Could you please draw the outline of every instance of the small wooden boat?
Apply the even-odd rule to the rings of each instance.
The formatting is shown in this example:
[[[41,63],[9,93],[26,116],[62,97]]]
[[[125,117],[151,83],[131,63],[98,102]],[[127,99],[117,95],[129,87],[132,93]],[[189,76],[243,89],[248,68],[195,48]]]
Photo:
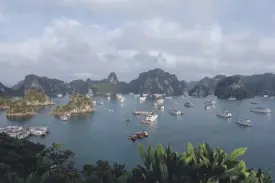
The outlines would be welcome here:
[[[141,139],[145,137],[148,137],[148,132],[146,131],[142,132],[137,132],[132,135],[131,135],[127,138],[133,141],[136,141],[137,139]]]

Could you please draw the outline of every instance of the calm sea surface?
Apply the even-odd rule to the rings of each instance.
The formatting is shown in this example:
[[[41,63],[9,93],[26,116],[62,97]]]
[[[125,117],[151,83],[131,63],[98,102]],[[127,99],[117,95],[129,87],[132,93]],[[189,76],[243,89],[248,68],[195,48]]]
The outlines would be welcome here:
[[[46,138],[32,137],[28,139],[50,146],[53,142],[63,144],[65,148],[73,151],[78,165],[79,166],[85,163],[92,163],[99,159],[109,160],[111,162],[116,162],[125,163],[130,168],[141,162],[137,152],[137,143],[140,142],[146,147],[150,144],[156,145],[160,143],[166,145],[170,142],[172,144],[173,150],[181,152],[185,150],[189,141],[196,145],[202,142],[206,142],[213,146],[219,146],[229,152],[238,147],[249,147],[244,159],[248,162],[248,167],[259,168],[272,168],[272,173],[274,176],[275,168],[275,135],[275,100],[271,100],[267,98],[257,98],[261,104],[253,105],[246,100],[238,101],[216,100],[217,106],[209,111],[204,111],[204,103],[206,99],[192,100],[196,107],[190,108],[186,108],[183,104],[189,99],[180,99],[175,97],[171,100],[165,100],[165,110],[161,111],[153,108],[153,102],[148,100],[140,105],[139,100],[131,96],[126,96],[125,103],[122,105],[116,101],[109,101],[104,98],[96,97],[92,100],[103,101],[105,105],[97,105],[94,114],[86,116],[72,118],[66,123],[48,115],[53,108],[47,108],[30,120],[25,122],[11,122],[6,119],[4,112],[0,113],[0,125],[21,124],[28,126],[38,126],[42,125],[50,128],[50,133]],[[157,122],[153,125],[144,125],[139,122],[144,118],[137,116],[133,116],[132,112],[134,108],[142,110],[150,110],[154,109],[159,115]],[[217,117],[216,113],[223,110],[225,108],[233,114],[232,120],[237,116],[251,119],[253,127],[244,127],[225,119]],[[128,136],[132,133],[146,129],[149,133],[149,137],[135,142],[128,140]],[[250,113],[250,109],[257,106],[268,107],[274,112],[268,115]],[[185,113],[182,117],[173,116],[169,114],[169,110],[175,107]],[[68,98],[54,99],[57,105],[67,103]],[[132,120],[128,123],[124,121],[128,118]],[[115,112],[110,112],[105,109],[113,109]]]

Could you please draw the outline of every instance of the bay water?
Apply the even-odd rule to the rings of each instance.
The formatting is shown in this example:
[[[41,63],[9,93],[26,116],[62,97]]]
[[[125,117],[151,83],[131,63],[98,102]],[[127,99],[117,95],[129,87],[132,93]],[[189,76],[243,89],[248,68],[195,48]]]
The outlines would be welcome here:
[[[207,112],[204,108],[204,103],[208,98],[190,101],[195,105],[192,109],[184,107],[184,103],[190,99],[181,99],[178,97],[174,97],[170,100],[165,100],[164,111],[158,109],[153,107],[153,101],[147,100],[140,105],[139,99],[132,96],[125,96],[125,102],[122,104],[114,100],[109,101],[105,98],[101,97],[93,97],[92,99],[98,102],[102,101],[105,104],[96,106],[96,111],[92,114],[77,117],[73,117],[67,122],[61,121],[48,114],[54,109],[54,106],[43,110],[30,120],[23,122],[12,122],[6,119],[4,112],[0,112],[0,126],[11,125],[42,126],[48,126],[50,131],[48,136],[42,138],[38,137],[30,137],[29,140],[50,146],[53,142],[63,144],[64,148],[72,150],[75,154],[77,165],[79,167],[87,163],[93,163],[97,160],[108,160],[112,163],[114,162],[125,163],[128,168],[132,168],[136,165],[141,163],[137,150],[137,144],[140,143],[147,147],[151,144],[156,147],[159,144],[168,145],[170,142],[174,151],[182,152],[187,149],[188,142],[192,142],[195,147],[198,143],[207,142],[213,147],[218,146],[224,148],[226,152],[230,152],[234,149],[240,147],[249,147],[243,159],[247,161],[249,167],[266,169],[271,167],[274,176],[275,168],[275,139],[272,137],[275,136],[275,100],[259,97],[254,100],[260,100],[260,104],[254,105],[250,104],[247,100],[236,101],[222,100],[216,100],[216,107]],[[141,110],[155,111],[158,115],[157,122],[151,125],[141,124],[140,122],[144,117],[131,115],[134,108]],[[149,133],[149,137],[133,142],[128,139],[129,135],[146,129]],[[251,113],[250,109],[257,106],[266,107],[271,109],[272,113],[267,115]],[[236,117],[241,117],[250,119],[253,124],[253,127],[244,127],[233,122]],[[224,119],[216,116],[217,112],[221,112],[225,109],[232,113],[232,119]],[[184,115],[179,117],[170,115],[168,110],[176,108],[184,112]],[[54,99],[57,105],[68,103],[68,97]],[[129,118],[130,122],[125,121]],[[111,112],[107,109],[114,110]]]

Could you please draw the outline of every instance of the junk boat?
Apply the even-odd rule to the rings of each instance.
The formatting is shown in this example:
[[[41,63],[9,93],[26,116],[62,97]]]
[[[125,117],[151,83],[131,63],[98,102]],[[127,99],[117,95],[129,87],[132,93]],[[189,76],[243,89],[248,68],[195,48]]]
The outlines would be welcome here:
[[[217,116],[225,118],[231,118],[232,116],[232,114],[226,110],[222,111],[224,112],[219,112],[218,111]]]
[[[185,108],[186,107],[189,107],[190,108],[194,106],[192,103],[188,102],[184,103]]]
[[[257,101],[250,101],[250,104],[259,104],[261,102]]]
[[[204,103],[207,105],[216,105],[216,101],[214,100],[208,100]]]
[[[155,113],[151,113],[153,114],[149,114],[145,119],[140,122],[143,124],[150,124],[156,121],[158,117],[159,116]]]
[[[132,112],[134,115],[138,115],[147,116],[153,112],[144,111],[140,111],[137,110]]]
[[[184,113],[176,109],[172,109],[171,111],[170,109],[170,114],[174,115],[179,116],[183,115]]]
[[[250,112],[261,113],[271,113],[271,110],[268,108],[258,107],[250,110],[252,111]]]
[[[235,121],[235,123],[246,126],[252,126],[252,124],[250,120],[249,119],[245,119],[239,118]]]
[[[137,139],[141,139],[145,137],[148,137],[148,132],[146,131],[142,132],[137,132],[132,135],[131,135],[127,138],[133,141],[136,141]]]
[[[46,127],[30,127],[29,130],[31,135],[39,136],[43,136],[47,134],[48,132],[48,128]]]
[[[206,105],[204,106],[205,110],[210,110],[211,109],[210,105]]]

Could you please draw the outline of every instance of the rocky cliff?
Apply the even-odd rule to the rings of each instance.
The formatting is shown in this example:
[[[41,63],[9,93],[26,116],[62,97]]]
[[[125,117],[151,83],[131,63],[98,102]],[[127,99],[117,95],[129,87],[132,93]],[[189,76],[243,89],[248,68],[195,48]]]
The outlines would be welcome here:
[[[7,87],[0,82],[0,97],[8,97],[12,96],[16,94],[16,91],[8,87]]]
[[[197,82],[190,82],[189,87],[189,95],[194,96],[201,97],[205,97],[205,96],[213,94],[219,81],[225,78],[227,76],[220,75],[218,75],[212,78],[206,77]]]
[[[267,74],[263,74],[248,76],[239,76],[243,81],[246,89],[254,95],[265,95],[263,94],[275,95],[275,75],[271,73],[265,73]]]
[[[58,94],[75,93],[86,94],[91,90],[92,92],[101,94],[108,93],[164,93],[168,95],[180,95],[185,93],[188,91],[189,95],[202,97],[213,93],[216,89],[217,83],[226,77],[222,75],[218,75],[212,78],[206,77],[198,81],[193,81],[189,83],[183,81],[179,81],[176,76],[160,69],[155,69],[139,74],[138,78],[133,80],[129,83],[119,81],[117,75],[112,71],[106,79],[98,80],[86,79],[88,80],[75,80],[69,83],[56,79],[52,79],[45,77],[41,77],[34,75],[27,75],[24,80],[21,81],[16,85],[11,88],[7,87],[0,83],[0,96],[22,96],[31,89],[37,89],[44,92],[48,95],[55,96]],[[268,73],[266,74],[248,76],[234,76],[241,78],[246,90],[252,93],[252,95],[275,94],[275,75]]]
[[[130,82],[128,87],[131,92],[136,93],[163,93],[169,95],[179,95],[183,94],[185,88],[185,82],[180,82],[174,74],[171,74],[160,69],[156,69],[152,70],[149,70],[151,71],[141,73],[137,79],[133,80]]]
[[[218,98],[225,99],[232,97],[239,99],[248,98],[252,96],[246,89],[243,81],[240,77],[236,76],[230,76],[232,77],[227,77],[221,80],[217,85],[215,90],[215,94]]]

